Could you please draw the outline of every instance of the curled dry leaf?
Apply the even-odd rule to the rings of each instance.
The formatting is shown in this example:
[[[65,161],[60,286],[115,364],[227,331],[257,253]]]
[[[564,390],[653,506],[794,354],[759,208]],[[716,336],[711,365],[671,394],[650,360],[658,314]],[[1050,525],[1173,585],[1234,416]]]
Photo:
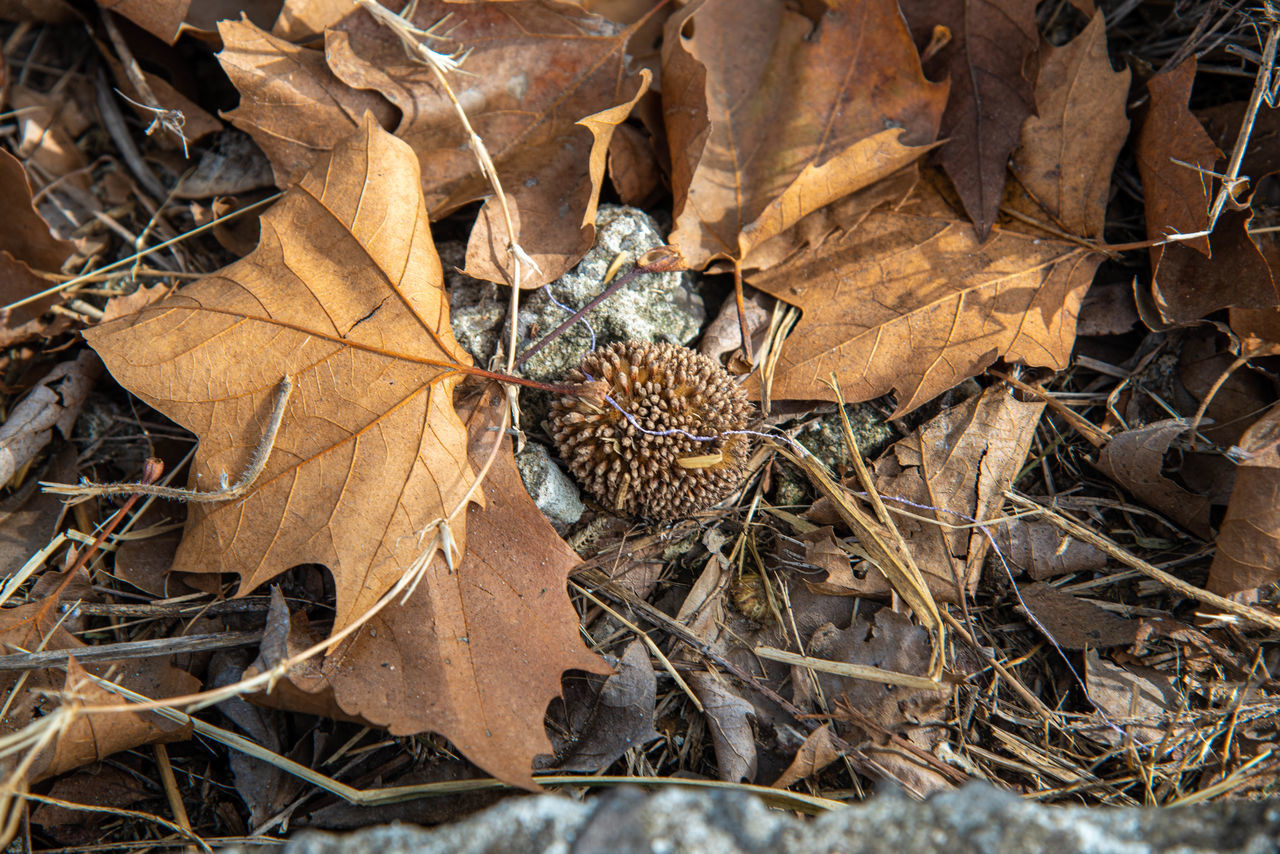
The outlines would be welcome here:
[[[807,736],[797,753],[792,763],[772,785],[778,788],[788,787],[819,772],[840,757],[840,753],[832,743],[831,724],[823,724]]]
[[[33,760],[26,782],[33,783],[92,762],[119,751],[151,743],[181,740],[190,736],[190,728],[153,713],[81,715]],[[62,692],[78,697],[87,706],[120,704],[121,698],[89,680],[86,671],[72,657],[63,673],[59,667],[20,672],[0,672],[0,696],[12,699],[0,724],[0,735],[9,735],[49,714],[51,700]],[[82,627],[77,616],[61,614],[58,605],[70,598],[65,594],[57,600],[49,596],[24,605],[0,610],[0,643],[7,653],[19,650],[75,650],[87,646],[72,633]],[[115,682],[155,700],[199,691],[200,680],[169,664],[163,656],[138,659],[115,675]],[[105,676],[112,664],[88,666],[87,672]],[[0,761],[0,774],[8,774],[15,756]],[[87,579],[70,584],[69,589],[88,591]],[[58,577],[46,574],[40,581],[54,583]]]
[[[924,64],[930,78],[950,78],[951,90],[939,133],[946,141],[939,153],[939,161],[960,195],[963,206],[974,225],[979,242],[987,240],[1003,196],[1009,156],[1017,144],[1024,120],[1033,115],[1036,101],[1028,71],[1039,45],[1035,16],[1036,0],[941,0],[902,0],[901,6],[917,45],[929,44],[937,27],[945,27],[950,40]]]
[[[466,435],[450,399],[460,375],[451,370],[470,361],[450,333],[439,259],[433,247],[412,152],[365,115],[360,130],[322,161],[261,218],[262,239],[254,253],[134,315],[98,327],[85,335],[118,380],[142,399],[201,437],[190,483],[199,489],[215,489],[222,478],[237,480],[262,440],[284,374],[295,381],[274,448],[261,475],[238,501],[192,504],[173,570],[181,572],[236,572],[244,594],[290,567],[305,562],[323,563],[334,572],[337,602],[335,630],[341,630],[391,587],[424,547],[419,534],[459,505],[475,477],[466,459]],[[451,531],[460,548],[465,548],[465,520],[458,516]]]
[[[1240,439],[1237,446],[1242,459],[1237,470],[1236,482],[1217,542],[1217,549],[1206,586],[1210,591],[1225,595],[1248,591],[1274,583],[1280,575],[1280,407],[1273,406],[1270,412],[1251,426]]]
[[[699,269],[716,257],[743,261],[754,247],[783,232],[811,212],[864,187],[915,161],[935,141],[947,93],[947,85],[929,83],[893,0],[842,0],[828,4],[814,20],[780,0],[744,4],[727,0],[708,0],[688,5],[668,19],[663,50],[663,98],[672,162],[675,226],[671,239],[692,268]]]
[[[579,8],[541,0],[464,4],[425,0],[414,7],[411,23],[425,31],[447,18],[447,38],[429,45],[438,52],[467,51],[462,73],[450,79],[474,129],[487,147],[509,200],[519,213],[519,243],[541,268],[541,273],[521,278],[522,287],[538,287],[558,277],[577,261],[594,240],[594,217],[610,136],[647,86],[648,75],[628,72],[625,46],[631,31]],[[429,66],[410,61],[399,41],[365,11],[358,9],[325,34],[329,67],[346,85],[381,93],[403,113],[395,134],[410,144],[421,159],[423,191],[432,216],[440,216],[493,193],[453,107]],[[489,199],[482,210],[468,250],[468,274],[505,283],[507,235],[496,200]],[[491,258],[491,245],[503,256]]]
[[[992,532],[1001,551],[1012,569],[1020,568],[1036,581],[1074,572],[1090,572],[1102,569],[1108,560],[1106,554],[1092,545],[1072,538],[1050,523],[1026,518],[1011,520],[994,528]]]
[[[1110,441],[1099,456],[1097,467],[1111,479],[1144,502],[1163,513],[1202,539],[1208,539],[1211,533],[1209,525],[1210,499],[1189,491],[1162,473],[1166,453],[1175,439],[1187,429],[1187,423],[1179,419],[1171,419],[1119,434]]]
[[[12,410],[0,428],[0,484],[7,484],[18,470],[32,459],[52,439],[54,427],[69,440],[76,419],[101,369],[98,359],[90,351],[83,351],[76,359],[61,363],[48,372]]]
[[[998,358],[1059,370],[1067,366],[1075,333],[1075,316],[1102,256],[1068,242],[1002,230],[983,244],[970,224],[960,221],[932,183],[922,181],[913,197],[898,208],[880,208],[867,215],[855,230],[834,236],[773,269],[749,277],[750,284],[803,309],[803,315],[782,350],[772,385],[772,399],[835,399],[825,380],[834,373],[847,400],[859,401],[898,391],[897,417],[983,370]]]
[[[758,762],[755,731],[752,722],[756,713],[754,707],[720,676],[703,671],[686,674],[685,679],[705,709],[708,726],[710,730],[720,779],[729,782],[754,781]]]
[[[1031,195],[1068,232],[1086,237],[1101,237],[1112,170],[1130,129],[1125,113],[1129,84],[1129,69],[1113,72],[1107,52],[1104,15],[1099,11],[1076,39],[1061,47],[1051,47],[1044,51],[1035,88],[1037,114],[1029,117],[1023,127],[1021,143],[1013,157],[1012,170]]]

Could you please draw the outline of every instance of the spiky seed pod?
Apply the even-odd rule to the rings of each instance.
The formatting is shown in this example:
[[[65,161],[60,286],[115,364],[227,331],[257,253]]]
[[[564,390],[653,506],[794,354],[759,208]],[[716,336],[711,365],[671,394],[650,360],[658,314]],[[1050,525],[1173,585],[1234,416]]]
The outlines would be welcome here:
[[[548,427],[560,453],[579,482],[605,506],[625,515],[662,519],[688,514],[716,503],[740,485],[750,447],[748,435],[724,433],[745,428],[754,410],[743,389],[718,363],[690,349],[670,343],[623,342],[590,352],[566,379],[581,387],[579,396],[562,396],[551,403]],[[699,437],[716,437],[710,441],[698,441],[678,433],[652,435],[678,429]],[[645,429],[640,429],[606,399],[606,395]]]

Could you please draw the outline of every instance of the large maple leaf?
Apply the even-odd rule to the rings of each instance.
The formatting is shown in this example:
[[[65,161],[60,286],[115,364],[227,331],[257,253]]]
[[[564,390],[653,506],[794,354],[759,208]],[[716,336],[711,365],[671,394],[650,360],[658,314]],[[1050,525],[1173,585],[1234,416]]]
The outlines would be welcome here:
[[[334,571],[337,605],[335,631],[343,628],[388,590],[423,547],[418,534],[461,502],[475,478],[466,456],[466,432],[452,405],[452,391],[460,377],[452,368],[470,361],[450,333],[440,262],[432,242],[413,152],[365,116],[358,131],[322,160],[261,219],[261,241],[251,255],[128,317],[102,325],[85,335],[122,386],[201,437],[190,484],[212,490],[224,475],[236,481],[261,441],[284,374],[295,380],[275,446],[262,473],[239,500],[192,505],[173,570],[188,572],[236,572],[246,593],[295,564],[322,563]],[[451,530],[460,547],[466,544],[461,516]]]
[[[322,563],[333,571],[337,601],[334,632],[350,624],[392,586],[425,546],[419,533],[460,504],[476,476],[468,460],[468,433],[453,407],[452,392],[468,359],[451,335],[439,260],[432,243],[414,152],[366,115],[359,129],[262,217],[261,244],[251,255],[132,316],[100,326],[87,335],[118,381],[201,437],[191,484],[215,486],[223,473],[236,479],[259,443],[282,376],[294,376],[294,388],[267,466],[241,499],[193,506],[173,568],[182,572],[238,572],[243,594],[299,563]],[[409,601],[393,603],[323,660],[289,676],[307,691],[336,701],[341,710],[404,735],[432,729],[449,737],[473,761],[506,781],[532,787],[531,758],[551,749],[542,725],[565,669],[599,670],[602,663],[583,646],[564,580],[576,560],[524,493],[507,447],[466,512],[454,518],[451,529],[460,546],[475,533],[460,565],[450,566],[438,553]],[[486,456],[494,435],[479,425],[477,435]],[[307,682],[317,672],[324,684]]]

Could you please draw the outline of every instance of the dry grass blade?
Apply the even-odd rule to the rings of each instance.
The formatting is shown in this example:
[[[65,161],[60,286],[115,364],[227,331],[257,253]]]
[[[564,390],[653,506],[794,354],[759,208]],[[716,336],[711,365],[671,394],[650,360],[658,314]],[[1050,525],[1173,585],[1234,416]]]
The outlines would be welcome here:
[[[874,682],[896,685],[924,690],[935,690],[947,686],[945,681],[863,665],[828,660],[801,655],[766,646],[754,647],[754,653],[762,658],[808,668],[818,671]]]
[[[835,481],[813,457],[807,456],[801,457],[787,446],[779,444],[778,449],[781,454],[803,471],[821,495],[831,501],[836,511],[866,549],[874,564],[882,571],[893,588],[911,608],[916,616],[933,635],[935,644],[930,669],[935,676],[940,675],[943,664],[942,651],[945,632],[939,610],[919,569],[901,545],[891,546],[878,531],[879,523],[856,506],[847,489]]]
[[[1074,537],[1096,547],[1122,563],[1174,590],[1204,604],[1210,605],[1248,621],[1262,625],[1273,631],[1280,631],[1280,617],[1252,606],[1242,604],[1194,586],[1146,562],[1120,547],[1110,540],[1073,521],[1053,510],[1012,492],[1005,492],[1007,497],[1024,510],[1035,512],[1047,521]]]

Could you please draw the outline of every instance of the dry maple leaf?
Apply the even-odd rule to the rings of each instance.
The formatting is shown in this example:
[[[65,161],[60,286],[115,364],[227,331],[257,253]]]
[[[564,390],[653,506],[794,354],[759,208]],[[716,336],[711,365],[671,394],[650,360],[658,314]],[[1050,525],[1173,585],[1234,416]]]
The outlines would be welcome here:
[[[647,86],[647,76],[629,72],[625,47],[631,31],[573,5],[536,0],[463,4],[424,0],[413,9],[410,24],[448,36],[427,45],[442,53],[465,51],[464,73],[449,78],[476,134],[485,142],[514,212],[520,243],[542,271],[521,278],[522,287],[538,287],[558,277],[579,260],[594,240],[594,213],[604,172],[604,157],[612,132]],[[325,33],[329,68],[347,85],[380,93],[401,110],[403,118],[394,132],[412,146],[421,160],[423,188],[431,216],[440,216],[493,193],[452,104],[429,66],[410,60],[400,42],[365,11],[358,9]],[[470,239],[466,273],[505,284],[507,235],[495,200],[488,200]]]
[[[802,317],[782,349],[771,391],[773,399],[835,399],[827,380],[834,373],[849,401],[867,400],[896,389],[899,399],[896,418],[987,367],[998,358],[1060,370],[1066,367],[1074,339],[1076,313],[1101,257],[1072,243],[1002,230],[983,244],[972,226],[960,220],[931,182],[921,182],[914,197],[897,209],[879,208],[867,216],[857,228],[804,251],[782,265],[749,278],[752,285],[803,309]]]
[[[948,88],[924,79],[917,54],[893,0],[843,0],[831,3],[815,21],[780,0],[744,4],[726,0],[708,0],[688,5],[668,20],[663,51],[663,100],[672,161],[675,225],[671,238],[691,267],[699,270],[715,257],[742,261],[750,250],[791,227],[807,214],[873,183],[917,159],[935,139]]]
[[[456,508],[475,478],[466,458],[466,435],[450,401],[459,365],[470,363],[450,332],[439,259],[432,242],[413,152],[365,115],[360,130],[322,160],[261,219],[261,243],[252,254],[134,315],[101,326],[85,334],[115,377],[139,397],[201,437],[190,484],[213,490],[224,476],[236,481],[260,443],[283,375],[294,377],[294,390],[266,468],[240,500],[192,505],[174,571],[239,573],[243,594],[300,562],[323,563],[334,572],[337,604],[335,630],[340,630],[390,588],[424,547],[419,533]],[[465,543],[465,523],[459,516],[452,530],[460,549]]]
[[[1129,125],[1125,112],[1130,70],[1113,71],[1108,57],[1104,14],[1097,12],[1081,34],[1064,46],[1047,48],[1042,58],[1035,91],[1038,114],[1027,119],[1022,130],[1022,142],[1013,158],[1012,169],[1027,190],[1056,221],[1070,233],[1093,238],[1101,236],[1114,163],[1128,135]]]
[[[424,584],[407,600],[380,611],[354,638],[342,644],[318,666],[308,663],[290,673],[287,693],[278,691],[267,702],[302,712],[332,716],[335,703],[345,713],[404,736],[430,730],[446,736],[471,761],[509,783],[534,788],[531,772],[533,757],[553,752],[543,724],[548,703],[561,692],[560,675],[568,669],[607,673],[608,667],[581,643],[578,617],[566,595],[566,577],[580,559],[559,537],[524,489],[507,441],[483,484],[486,506],[468,509],[468,549],[461,563],[451,572],[437,555],[433,580]],[[272,650],[264,640],[260,670],[315,643],[295,616],[289,623],[290,637]],[[492,448],[495,412],[481,411],[470,420],[472,459],[479,465]]]
[[[953,85],[939,132],[947,140],[939,153],[939,162],[955,186],[981,241],[987,239],[1001,203],[1009,155],[1018,143],[1023,121],[1034,113],[1035,100],[1026,69],[1039,46],[1035,15],[1036,0],[902,0],[900,5],[918,45],[928,44],[936,35],[936,28],[945,27],[950,40],[924,64],[932,76],[943,71]]]

